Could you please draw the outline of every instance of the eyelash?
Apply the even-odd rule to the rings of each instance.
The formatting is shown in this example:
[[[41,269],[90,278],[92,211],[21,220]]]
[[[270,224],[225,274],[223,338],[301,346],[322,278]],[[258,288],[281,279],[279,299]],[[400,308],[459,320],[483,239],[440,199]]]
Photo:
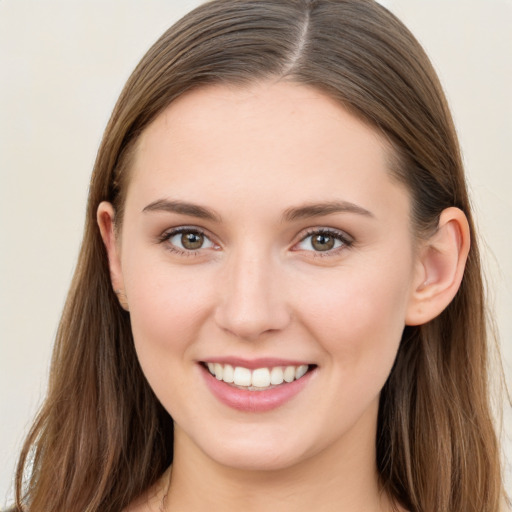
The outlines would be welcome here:
[[[181,249],[169,241],[175,236],[186,233],[200,235],[210,242],[215,245],[211,240],[211,238],[202,230],[196,227],[183,226],[171,230],[164,233],[158,238],[158,243],[164,243],[169,242],[165,245],[168,251],[184,256],[197,256],[203,247],[196,250]]]
[[[313,257],[328,257],[338,255],[340,251],[351,247],[354,243],[353,239],[344,232],[332,229],[320,228],[313,228],[306,231],[306,233],[295,246],[303,242],[314,235],[322,235],[331,237],[335,240],[341,242],[341,246],[336,248],[331,249],[324,251],[316,251],[312,250],[306,252],[311,252]]]
[[[327,257],[336,255],[341,251],[352,246],[354,242],[347,234],[337,230],[322,228],[313,228],[308,230],[294,246],[295,247],[315,235],[322,235],[330,237],[337,241],[341,242],[341,246],[324,251],[304,250],[306,252],[312,253],[312,257]],[[167,249],[174,253],[185,256],[196,256],[204,247],[194,250],[181,249],[169,241],[173,238],[178,235],[186,233],[201,235],[212,244],[216,245],[206,233],[201,228],[184,226],[170,230],[158,237],[158,243],[167,243]],[[297,251],[302,249],[291,249]]]

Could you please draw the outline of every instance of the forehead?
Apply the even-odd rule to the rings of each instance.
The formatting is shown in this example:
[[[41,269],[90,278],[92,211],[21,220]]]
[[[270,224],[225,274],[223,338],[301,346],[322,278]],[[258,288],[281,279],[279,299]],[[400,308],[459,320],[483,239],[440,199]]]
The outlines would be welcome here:
[[[136,187],[138,196],[166,196],[205,203],[224,200],[226,209],[232,199],[244,196],[248,205],[260,200],[285,207],[284,201],[291,203],[324,200],[350,200],[364,206],[380,197],[381,203],[394,203],[397,194],[404,196],[403,187],[391,179],[389,167],[391,149],[379,132],[352,115],[337,102],[314,88],[292,83],[266,82],[244,87],[217,85],[197,89],[184,95],[170,105],[143,133],[139,139],[131,172],[132,192]]]

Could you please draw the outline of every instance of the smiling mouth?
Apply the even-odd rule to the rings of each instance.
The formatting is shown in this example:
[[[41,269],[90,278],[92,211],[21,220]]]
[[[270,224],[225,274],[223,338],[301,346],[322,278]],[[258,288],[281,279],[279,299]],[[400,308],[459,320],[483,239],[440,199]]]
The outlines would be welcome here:
[[[237,388],[250,391],[264,391],[300,379],[317,365],[280,366],[256,368],[252,370],[244,367],[218,363],[206,362],[202,364],[208,369],[209,373],[217,379]]]

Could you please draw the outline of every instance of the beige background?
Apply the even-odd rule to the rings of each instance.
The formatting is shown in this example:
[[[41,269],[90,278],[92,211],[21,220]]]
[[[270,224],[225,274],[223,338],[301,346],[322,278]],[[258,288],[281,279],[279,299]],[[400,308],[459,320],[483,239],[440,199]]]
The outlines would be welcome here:
[[[52,341],[78,251],[84,213],[88,181],[100,137],[114,103],[126,78],[150,44],[176,19],[200,1],[143,0],[0,0],[0,417],[0,507],[7,500],[17,452],[45,388]],[[482,237],[487,247],[486,260],[489,271],[489,287],[496,305],[494,317],[499,325],[509,387],[512,382],[512,197],[512,0],[381,0],[404,20],[424,45],[438,69],[451,103],[461,140]],[[506,436],[504,452],[512,459],[512,422],[509,407],[505,416]],[[512,491],[509,468],[507,488]]]

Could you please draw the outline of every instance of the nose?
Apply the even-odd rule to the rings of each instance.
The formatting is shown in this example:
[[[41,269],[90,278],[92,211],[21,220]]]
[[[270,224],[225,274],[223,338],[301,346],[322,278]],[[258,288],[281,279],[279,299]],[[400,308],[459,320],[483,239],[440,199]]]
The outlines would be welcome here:
[[[252,254],[233,256],[227,265],[223,274],[223,282],[219,283],[220,299],[215,314],[215,321],[220,328],[241,339],[250,341],[258,339],[263,335],[282,330],[289,324],[291,316],[286,298],[286,291],[283,285],[283,277],[278,265],[269,257],[264,254]]]

